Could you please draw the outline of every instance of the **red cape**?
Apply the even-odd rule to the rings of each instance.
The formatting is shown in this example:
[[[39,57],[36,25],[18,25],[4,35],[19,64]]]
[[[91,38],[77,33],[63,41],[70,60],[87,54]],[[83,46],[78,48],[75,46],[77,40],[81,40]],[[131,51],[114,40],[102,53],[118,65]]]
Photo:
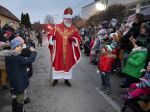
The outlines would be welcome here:
[[[69,72],[69,70],[71,70],[75,64],[79,61],[80,57],[80,49],[79,44],[81,40],[81,38],[77,30],[73,25],[69,28],[66,28],[63,23],[56,25],[53,31],[53,33],[48,35],[48,40],[50,40],[55,34],[55,40],[53,40],[53,45],[50,45],[49,43],[49,47],[52,58],[52,65],[55,71],[60,71]],[[71,42],[67,39],[69,38],[73,38],[77,41],[74,43],[75,42]]]

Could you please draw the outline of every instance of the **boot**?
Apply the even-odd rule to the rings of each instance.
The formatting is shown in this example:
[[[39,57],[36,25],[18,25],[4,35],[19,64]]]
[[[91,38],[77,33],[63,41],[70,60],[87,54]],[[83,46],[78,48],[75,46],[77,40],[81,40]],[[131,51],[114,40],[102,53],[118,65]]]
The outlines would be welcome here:
[[[102,85],[101,89],[102,91],[106,91],[106,86],[104,85]]]
[[[58,84],[58,80],[54,80],[52,84],[52,87],[56,86]]]
[[[12,112],[16,112],[17,101],[16,98],[13,98],[12,101]]]
[[[71,87],[72,86],[70,82],[68,81],[70,80],[66,80],[66,78],[64,83],[68,86]]]
[[[31,99],[27,97],[24,101],[24,104],[27,104],[31,102]]]
[[[111,94],[111,88],[110,87],[106,89],[105,94],[107,95]]]
[[[23,109],[23,104],[22,103],[18,103],[17,101],[16,110],[15,112],[25,112]]]

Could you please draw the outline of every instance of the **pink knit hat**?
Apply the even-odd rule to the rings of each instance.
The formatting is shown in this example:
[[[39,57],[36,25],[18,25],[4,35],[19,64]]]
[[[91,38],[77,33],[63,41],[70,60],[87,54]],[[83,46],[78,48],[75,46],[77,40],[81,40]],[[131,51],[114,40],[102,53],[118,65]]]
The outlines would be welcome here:
[[[21,41],[21,43],[23,46],[24,42],[23,38],[18,36],[19,37],[15,37],[15,39]]]

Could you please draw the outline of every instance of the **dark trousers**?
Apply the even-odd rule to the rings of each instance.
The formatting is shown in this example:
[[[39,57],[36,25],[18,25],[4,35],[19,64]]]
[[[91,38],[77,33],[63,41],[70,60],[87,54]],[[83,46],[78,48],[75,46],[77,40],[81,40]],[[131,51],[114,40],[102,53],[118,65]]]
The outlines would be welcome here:
[[[106,73],[102,72],[101,73],[102,86],[105,86],[107,88],[111,88],[110,78],[111,74],[111,72],[104,72]]]

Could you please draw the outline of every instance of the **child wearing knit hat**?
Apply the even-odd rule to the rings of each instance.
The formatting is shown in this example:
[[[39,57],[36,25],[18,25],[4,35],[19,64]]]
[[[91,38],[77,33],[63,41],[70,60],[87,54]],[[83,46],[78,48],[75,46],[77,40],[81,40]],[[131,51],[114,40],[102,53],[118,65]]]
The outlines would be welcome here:
[[[26,68],[27,65],[33,63],[35,59],[37,54],[34,48],[32,47],[29,48],[31,52],[30,56],[28,57],[24,57],[21,55],[22,47],[22,42],[16,38],[12,40],[10,44],[11,48],[12,49],[13,49],[15,53],[13,55],[6,57],[5,58],[6,65],[6,69],[8,76],[8,78],[11,88],[13,88],[13,93],[15,97],[13,98],[12,99],[12,111],[15,112],[24,112],[23,108],[24,100],[24,93],[27,88],[29,85],[29,81],[28,74]]]
[[[14,39],[20,40],[22,45],[26,44],[25,43],[25,42],[22,37],[18,36]]]
[[[20,48],[20,51],[22,46],[20,45],[22,45],[21,41],[15,38],[16,39],[11,40],[10,47],[11,45],[11,49],[15,49],[17,48],[15,47]]]
[[[110,77],[112,74],[112,66],[115,60],[116,56],[116,52],[115,50],[117,49],[113,49],[111,45],[105,45],[103,49],[102,47],[101,53],[99,59],[100,59],[98,64],[98,68],[100,71],[100,73],[102,81],[102,91],[105,91],[105,94],[111,94],[111,88]]]

